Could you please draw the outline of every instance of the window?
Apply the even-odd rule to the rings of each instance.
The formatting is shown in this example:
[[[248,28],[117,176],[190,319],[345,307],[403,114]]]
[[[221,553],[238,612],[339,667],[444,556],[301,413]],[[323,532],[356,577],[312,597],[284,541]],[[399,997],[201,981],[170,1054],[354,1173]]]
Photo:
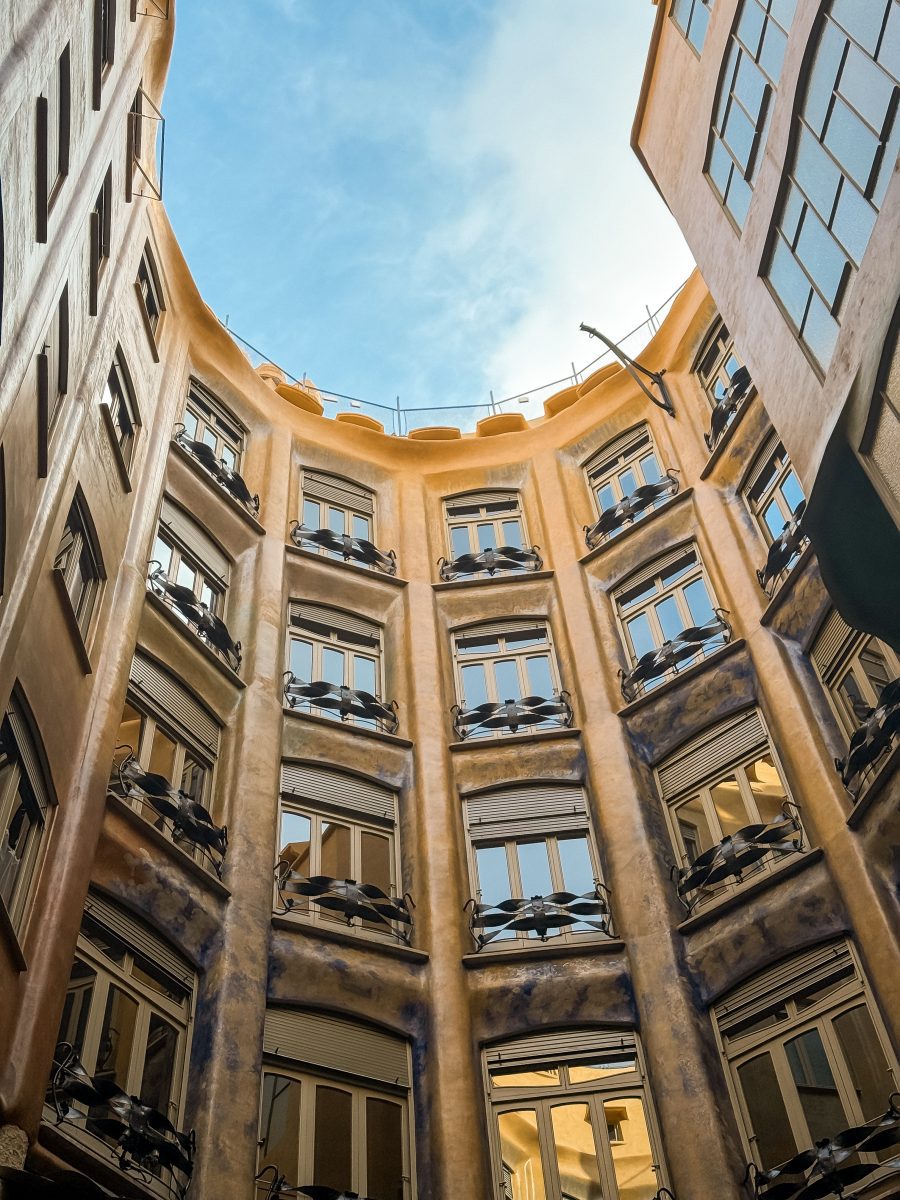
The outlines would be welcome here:
[[[107,172],[90,217],[90,263],[89,286],[89,315],[97,315],[99,303],[99,283],[111,252],[112,167]]]
[[[738,1119],[747,1152],[763,1170],[777,1166],[823,1139],[830,1140],[849,1126],[857,1126],[885,1112],[888,1096],[898,1085],[898,1072],[876,1012],[868,1001],[865,981],[852,947],[844,941],[810,950],[751,979],[713,1008],[713,1019],[724,1054]]]
[[[201,527],[166,496],[162,505],[159,528],[152,551],[152,560],[161,570],[161,575],[171,583],[187,589],[212,614],[221,617],[223,613],[229,563],[223,553]]]
[[[114,61],[116,33],[116,0],[94,0],[93,39],[93,108],[98,111],[101,106],[102,85]]]
[[[719,319],[709,335],[695,370],[710,404],[714,408],[725,399],[737,372],[743,365],[735,352],[733,339],[724,323]]]
[[[526,549],[524,522],[519,495],[515,492],[479,492],[445,500],[445,508],[451,561],[468,554],[477,556],[487,550],[510,547],[520,550]]]
[[[747,501],[768,544],[775,542],[805,499],[802,489],[783,445],[775,435],[760,454],[758,463],[748,480],[744,490]]]
[[[772,108],[786,48],[788,31],[794,15],[796,0],[743,0],[721,78],[710,138],[710,146],[706,170],[725,207],[739,227],[743,226],[765,145]]]
[[[131,466],[139,421],[131,378],[120,347],[117,347],[109,373],[105,382],[101,404],[114,441],[119,450],[122,464],[126,470]]]
[[[343,712],[340,689],[350,689],[378,697],[383,694],[381,629],[375,623],[350,613],[302,601],[292,601],[290,608],[290,626],[288,668],[296,680],[304,684],[329,684],[331,689],[316,688],[308,698],[298,701],[308,710],[322,716],[345,720],[364,727],[375,728],[380,724],[374,711],[369,716],[354,708]]]
[[[842,730],[848,742],[872,709],[877,707],[885,687],[900,676],[900,658],[886,643],[875,637],[852,629],[835,610],[831,610],[811,647],[811,660],[828,694]]]
[[[156,266],[149,244],[147,242],[140,261],[137,275],[136,286],[141,299],[142,311],[149,334],[154,345],[158,328],[165,309],[165,304]]]
[[[647,494],[643,503],[636,496],[634,506],[616,513],[617,508],[641,489],[660,484],[666,479],[661,470],[649,428],[643,426],[624,435],[602,448],[589,459],[584,468],[601,518],[594,526],[585,528],[589,548],[593,548],[663,504],[672,493],[672,487],[655,489],[653,494]]]
[[[767,274],[770,283],[801,340],[819,366],[826,368],[832,355],[852,279],[861,261],[897,159],[900,125],[896,116],[900,66],[897,31],[900,27],[900,10],[895,0],[875,0],[865,5],[849,0],[833,0],[821,24],[815,58],[794,133],[792,163],[779,208]]]
[[[53,567],[71,603],[71,610],[83,639],[87,638],[105,574],[90,514],[82,492],[78,487],[73,499],[54,561]]]
[[[52,808],[56,800],[43,752],[29,708],[20,689],[15,686],[0,727],[0,904],[15,932],[22,928],[32,884],[36,871],[41,845]]]
[[[47,330],[42,348],[37,357],[38,431],[38,477],[46,477],[49,464],[49,440],[61,408],[63,398],[68,390],[69,356],[69,307],[68,284],[63,289]]]
[[[569,1200],[573,1197],[603,1197],[612,1200],[653,1200],[662,1182],[661,1152],[645,1084],[645,1073],[634,1034],[597,1029],[538,1034],[488,1048],[485,1052],[487,1086],[491,1112],[491,1139],[497,1188],[505,1185],[512,1200],[532,1200],[536,1195],[550,1200]]]
[[[374,495],[369,489],[348,480],[305,468],[301,481],[302,499],[302,523],[307,529],[316,530],[327,529],[337,535],[374,542]],[[327,557],[342,558],[340,552],[322,548],[319,552]]]
[[[671,11],[672,19],[699,55],[702,50],[714,0],[673,0]]]
[[[337,1017],[299,1010],[271,1009],[266,1013],[258,1162],[260,1172],[270,1165],[291,1187],[328,1189],[365,1196],[373,1200],[414,1200],[416,1190],[411,1148],[410,1073],[407,1044],[393,1035]],[[271,1183],[272,1172],[257,1185],[257,1200],[265,1198]]]
[[[70,145],[71,83],[70,49],[67,45],[54,67],[37,104],[36,203],[36,241],[46,243],[48,216],[53,207],[69,169]]]
[[[183,419],[186,436],[210,447],[216,458],[230,471],[238,471],[244,446],[245,430],[211,393],[197,381],[191,379]]]
[[[558,677],[549,629],[544,621],[511,621],[498,625],[477,626],[454,634],[454,651],[457,691],[460,709],[465,713],[484,705],[502,705],[521,701],[525,698],[547,700],[559,694]],[[514,731],[511,727],[493,729],[476,727],[469,732],[475,737]],[[528,724],[529,729],[559,724],[558,720],[548,718]]]

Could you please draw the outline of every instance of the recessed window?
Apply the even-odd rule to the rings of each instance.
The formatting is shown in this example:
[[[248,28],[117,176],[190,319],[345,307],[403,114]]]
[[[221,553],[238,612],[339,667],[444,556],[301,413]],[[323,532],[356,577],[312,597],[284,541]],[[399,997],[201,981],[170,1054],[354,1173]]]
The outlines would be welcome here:
[[[772,594],[795,566],[807,541],[801,527],[801,520],[805,507],[805,496],[783,445],[774,433],[763,448],[743,487],[744,497],[770,549],[765,565],[757,574],[767,593]]]
[[[702,50],[714,0],[673,0],[671,11],[672,19],[691,45],[699,54]]]
[[[111,251],[112,170],[111,166],[107,172],[90,217],[90,264],[89,287],[89,315],[97,315],[99,300],[99,284],[106,265],[109,260]]]
[[[210,568],[205,566],[196,553],[181,543],[163,523],[158,531],[153,548],[153,561],[159,565],[166,580],[171,583],[190,592],[196,602],[215,615],[219,615],[224,607],[225,584],[223,580]]]
[[[214,396],[196,380],[191,379],[183,417],[186,435],[189,439],[204,443],[211,449],[216,459],[231,471],[239,471],[245,438],[245,430]]]
[[[49,441],[61,409],[63,399],[68,390],[70,327],[68,285],[65,285],[55,308],[37,359],[38,431],[38,476],[45,477],[48,469]]]
[[[146,243],[138,268],[136,285],[141,301],[145,323],[152,342],[155,347],[157,331],[166,307],[157,269],[149,243]]]
[[[744,365],[735,352],[733,339],[724,323],[719,319],[708,336],[704,350],[695,369],[710,406],[714,408],[723,401],[732,385],[737,372]]]
[[[488,493],[473,493],[444,501],[451,561],[465,555],[478,555],[488,550],[509,547],[521,550],[526,546],[523,514],[519,494],[515,492],[492,492]]]
[[[863,257],[897,159],[900,136],[897,95],[900,78],[897,31],[900,20],[895,0],[873,0],[865,5],[848,0],[833,0],[821,24],[812,70],[794,130],[791,163],[776,220],[766,276],[805,347],[822,369],[829,364],[846,306],[850,286]]]
[[[165,118],[141,85],[136,93],[128,115],[127,140],[127,162],[125,176],[125,199],[130,203],[135,195],[156,200],[162,200],[165,135]]]
[[[725,61],[712,126],[706,171],[727,210],[739,227],[743,227],[764,150],[776,91],[786,50],[788,31],[794,15],[796,0],[743,0]]]
[[[302,504],[302,523],[307,529],[316,530],[326,529],[339,536],[344,535],[374,543],[374,493],[361,485],[345,479],[305,468],[301,482]],[[323,548],[318,552],[327,557],[341,558],[341,553]]]
[[[601,448],[585,464],[584,468],[597,508],[599,521],[585,529],[588,547],[593,549],[663,504],[673,492],[676,482],[663,474],[649,427],[641,426]]]
[[[101,405],[105,406],[105,416],[108,421],[115,443],[119,450],[122,464],[127,471],[130,467],[133,459],[137,430],[140,424],[131,379],[121,348],[117,348],[110,370],[104,385]]]
[[[83,638],[87,638],[105,574],[90,514],[81,490],[77,489],[69,511],[53,565],[70,600],[72,613]]]
[[[67,45],[50,75],[37,104],[36,202],[37,240],[43,242],[47,241],[47,221],[69,169],[70,151],[71,88],[70,49]]]
[[[93,108],[98,111],[101,107],[102,89],[103,83],[113,64],[115,56],[116,26],[116,0],[94,0],[93,35],[93,90]]]

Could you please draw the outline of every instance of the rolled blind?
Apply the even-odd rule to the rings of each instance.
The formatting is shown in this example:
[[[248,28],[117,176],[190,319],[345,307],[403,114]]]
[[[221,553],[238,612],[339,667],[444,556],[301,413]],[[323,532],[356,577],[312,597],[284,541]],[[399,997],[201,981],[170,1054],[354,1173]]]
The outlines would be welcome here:
[[[810,655],[814,666],[821,678],[826,679],[837,664],[842,658],[857,634],[855,630],[849,626],[836,609],[831,609],[813,643]]]
[[[469,493],[445,499],[445,507],[448,515],[455,515],[454,510],[459,509],[471,509],[484,506],[503,505],[511,511],[519,509],[519,493],[514,490],[485,490]]]
[[[603,446],[592,455],[583,466],[590,479],[611,468],[615,462],[633,452],[646,443],[647,448],[652,448],[652,439],[648,428],[645,424],[637,429],[633,429]]]
[[[85,913],[124,943],[132,950],[140,954],[165,972],[178,983],[192,991],[196,980],[196,973],[190,963],[162,937],[143,922],[107,897],[91,889],[88,894],[85,906]]]
[[[292,625],[321,634],[335,633],[354,641],[360,641],[374,647],[380,646],[380,627],[373,622],[348,612],[304,601],[291,600],[289,618]]]
[[[138,696],[149,703],[158,715],[168,723],[177,725],[179,732],[186,734],[189,740],[199,744],[216,758],[219,750],[220,727],[212,716],[184,686],[148,656],[137,650],[132,661],[130,672],[130,684]]]
[[[753,491],[767,467],[774,452],[780,445],[780,440],[776,432],[772,432],[765,442],[762,448],[758,453],[751,470],[745,479],[742,490],[749,493]]]
[[[471,838],[476,841],[534,833],[548,834],[558,831],[587,830],[588,820],[584,792],[577,786],[535,785],[491,790],[466,799],[467,822]]]
[[[360,1078],[388,1083],[408,1088],[410,1084],[409,1058],[406,1041],[391,1034],[332,1015],[285,1008],[269,1008],[265,1014],[264,1052],[294,1062],[329,1069]]]
[[[303,498],[333,503],[370,516],[374,511],[374,500],[373,493],[362,485],[334,476],[313,470],[306,469],[303,473]]]
[[[737,763],[748,753],[768,745],[768,739],[759,713],[754,709],[714,726],[694,738],[664,762],[658,769],[658,778],[662,799],[668,800],[699,784],[716,772]]]
[[[14,692],[10,699],[6,717],[15,744],[14,751],[42,812],[46,813],[49,806],[58,803],[48,766],[32,732],[32,724],[26,712],[25,706],[19,699]]]
[[[160,524],[166,528],[191,552],[199,559],[200,563],[211,571],[223,581],[227,582],[229,567],[229,559],[206,531],[168,497],[164,497],[160,515]]]
[[[361,814],[396,823],[396,798],[394,793],[371,782],[337,771],[298,762],[283,762],[281,770],[281,789],[283,793],[321,805],[357,814]]]
[[[458,641],[468,638],[493,637],[505,635],[520,635],[532,631],[547,639],[547,626],[545,621],[508,619],[504,621],[483,623],[459,629],[454,631],[454,637]]]
[[[629,1031],[615,1031],[607,1029],[579,1029],[536,1034],[492,1045],[486,1049],[485,1054],[488,1068],[524,1066],[533,1063],[553,1063],[576,1057],[581,1058],[618,1051],[631,1055],[636,1054],[636,1043],[634,1034]]]
[[[654,560],[639,571],[627,577],[617,588],[617,593],[630,592],[650,582],[682,560],[688,558],[698,562],[698,556],[696,546],[692,543],[681,546]]]

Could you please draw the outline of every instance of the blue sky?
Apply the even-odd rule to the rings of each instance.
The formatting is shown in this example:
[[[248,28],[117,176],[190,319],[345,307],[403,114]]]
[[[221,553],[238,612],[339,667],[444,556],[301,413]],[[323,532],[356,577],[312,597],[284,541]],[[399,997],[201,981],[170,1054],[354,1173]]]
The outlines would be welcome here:
[[[589,361],[600,347],[576,329],[582,319],[615,338],[633,327],[684,280],[692,263],[677,228],[631,152],[628,140],[655,9],[647,0],[256,0],[183,0],[177,5],[175,48],[166,96],[166,205],[204,299],[233,329],[296,375],[307,374],[318,386],[389,404],[432,406],[477,403],[535,387]]]

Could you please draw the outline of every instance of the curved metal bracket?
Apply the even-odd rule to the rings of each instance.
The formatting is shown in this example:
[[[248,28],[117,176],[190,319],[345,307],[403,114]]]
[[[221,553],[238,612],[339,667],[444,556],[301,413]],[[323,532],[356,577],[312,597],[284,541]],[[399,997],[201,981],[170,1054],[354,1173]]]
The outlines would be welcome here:
[[[650,370],[634,360],[603,334],[596,329],[581,322],[579,329],[600,340],[613,352],[643,392],[655,406],[661,408],[674,418],[675,412],[671,397],[663,378],[665,371],[656,372]],[[641,378],[642,374],[658,387],[660,396],[655,396]]]

